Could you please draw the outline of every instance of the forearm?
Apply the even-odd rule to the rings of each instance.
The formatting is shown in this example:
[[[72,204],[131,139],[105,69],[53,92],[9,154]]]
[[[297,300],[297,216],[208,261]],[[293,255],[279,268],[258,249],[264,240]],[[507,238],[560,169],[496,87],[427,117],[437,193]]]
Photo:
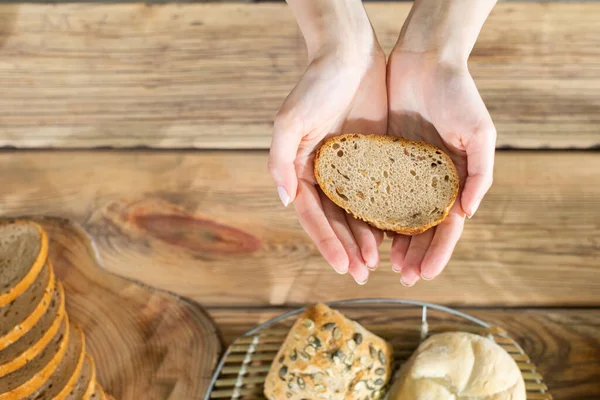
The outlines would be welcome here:
[[[416,0],[411,11],[402,28],[396,47],[403,51],[426,53],[435,53],[443,61],[453,63],[465,63],[476,41],[482,27],[497,0]]]
[[[376,45],[372,28],[361,0],[287,0],[306,42],[310,60],[316,58],[320,53],[334,51],[342,55],[362,53],[369,51]]]

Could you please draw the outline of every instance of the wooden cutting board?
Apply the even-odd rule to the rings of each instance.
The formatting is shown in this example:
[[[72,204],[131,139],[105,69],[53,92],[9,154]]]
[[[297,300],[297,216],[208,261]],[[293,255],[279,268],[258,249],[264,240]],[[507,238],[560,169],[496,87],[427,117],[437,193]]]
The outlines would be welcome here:
[[[112,274],[104,270],[91,241],[84,230],[69,221],[55,218],[36,219],[47,231],[50,242],[50,257],[57,276],[64,285],[67,311],[71,320],[78,324],[84,331],[90,353],[96,361],[98,380],[106,391],[119,400],[160,399],[202,399],[221,351],[221,344],[214,324],[199,305],[190,301],[137,283]]]

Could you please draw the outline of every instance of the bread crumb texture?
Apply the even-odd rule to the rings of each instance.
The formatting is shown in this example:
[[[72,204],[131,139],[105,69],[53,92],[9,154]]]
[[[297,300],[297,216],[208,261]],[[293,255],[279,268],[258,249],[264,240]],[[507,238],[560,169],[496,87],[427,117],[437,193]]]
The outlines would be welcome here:
[[[410,235],[421,233],[443,221],[454,203],[458,193],[459,179],[456,169],[450,157],[440,149],[429,144],[391,136],[348,134],[328,139],[319,149],[315,159],[315,175],[319,185],[328,198],[354,216],[380,229]]]

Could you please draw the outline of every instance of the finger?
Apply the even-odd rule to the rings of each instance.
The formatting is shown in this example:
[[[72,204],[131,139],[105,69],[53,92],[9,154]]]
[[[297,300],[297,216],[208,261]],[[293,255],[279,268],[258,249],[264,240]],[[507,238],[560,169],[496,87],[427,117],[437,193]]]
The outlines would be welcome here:
[[[381,230],[374,227],[371,227],[371,231],[372,231],[376,240],[376,244],[378,248],[384,240],[384,232]]]
[[[460,209],[455,205],[445,220],[436,227],[435,234],[421,265],[421,277],[426,280],[432,279],[439,275],[448,263],[456,245],[462,233],[464,226],[464,215]]]
[[[326,217],[324,213],[320,198],[316,188],[310,184],[304,181],[300,181],[298,187],[298,194],[294,204],[301,225],[316,245],[319,251],[325,259],[338,273],[345,274],[348,270],[349,261],[345,250]]]
[[[304,133],[303,128],[299,122],[284,115],[276,117],[274,124],[274,130],[270,148],[268,167],[271,175],[277,187],[278,194],[285,207],[295,200],[298,184],[297,175],[294,164],[300,143]]]
[[[431,228],[421,234],[411,237],[410,245],[406,254],[404,266],[402,268],[401,283],[405,286],[413,286],[420,278],[420,271],[422,262],[433,238],[435,230],[435,228]]]
[[[496,137],[496,132],[491,119],[476,132],[471,136],[466,144],[467,162],[467,176],[461,197],[461,205],[462,209],[467,216],[472,217],[478,208],[480,203],[484,196],[492,185]]]
[[[321,192],[319,191],[320,198],[323,205],[324,212],[335,234],[341,243],[349,261],[348,271],[357,283],[362,285],[367,282],[369,275],[369,271],[363,258],[359,247],[354,237],[346,219],[346,215],[345,211],[336,205]]]
[[[368,224],[355,218],[349,214],[346,213],[346,219],[349,227],[360,249],[363,260],[365,261],[369,269],[374,270],[379,263],[379,254],[377,241],[373,232]]]
[[[401,272],[405,262],[405,258],[411,241],[411,237],[406,235],[396,234],[393,239],[391,250],[391,258],[392,268],[394,272]]]

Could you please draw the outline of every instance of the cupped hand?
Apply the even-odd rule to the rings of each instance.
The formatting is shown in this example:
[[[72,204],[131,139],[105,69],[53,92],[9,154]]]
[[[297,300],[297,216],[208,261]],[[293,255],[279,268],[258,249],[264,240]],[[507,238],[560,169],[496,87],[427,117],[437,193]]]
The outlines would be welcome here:
[[[324,52],[312,60],[296,86],[284,102],[275,119],[269,162],[269,170],[276,184],[279,195],[285,205],[293,202],[301,225],[315,243],[325,260],[339,273],[349,272],[357,283],[363,284],[367,281],[370,268],[376,267],[379,262],[378,246],[383,239],[383,233],[352,217],[326,197],[317,186],[313,169],[315,152],[324,139],[343,133],[366,133],[385,134],[387,129],[387,115],[386,64],[385,56],[374,39],[372,47],[362,51],[336,49]]]
[[[472,216],[492,183],[493,168],[496,133],[493,123],[466,65],[449,65],[439,61],[435,54],[406,52],[395,49],[389,57],[387,73],[389,100],[388,134],[428,142],[441,148],[451,157],[457,169],[460,179],[459,195],[447,218],[436,227],[416,236],[394,235],[391,258],[393,270],[401,273],[401,282],[407,286],[412,286],[420,279],[434,279],[447,264],[463,230],[465,216]]]

